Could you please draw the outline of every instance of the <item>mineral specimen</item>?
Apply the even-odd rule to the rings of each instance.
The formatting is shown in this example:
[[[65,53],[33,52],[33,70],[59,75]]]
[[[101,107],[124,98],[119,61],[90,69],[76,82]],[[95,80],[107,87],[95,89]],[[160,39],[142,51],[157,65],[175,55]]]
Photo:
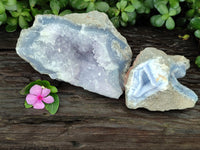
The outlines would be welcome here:
[[[182,56],[177,55],[175,56],[166,55],[164,52],[159,50],[155,48],[146,48],[138,55],[133,65],[129,70],[127,74],[127,79],[125,85],[126,104],[128,108],[134,109],[142,107],[152,111],[165,111],[173,109],[183,109],[193,107],[198,99],[197,95],[191,90],[184,86],[179,83],[177,78],[185,77],[186,71],[189,67],[189,60]]]
[[[31,28],[22,30],[22,31],[18,40],[16,50],[19,56],[20,56],[27,61],[38,71],[43,74],[48,74],[52,79],[56,79],[68,82],[74,85],[83,87],[85,89],[99,94],[113,98],[118,98],[123,93],[124,85],[123,87],[124,76],[130,65],[132,57],[132,52],[126,40],[115,28],[104,13],[93,11],[94,12],[79,14],[71,14],[63,17],[51,15],[37,15],[35,21]]]

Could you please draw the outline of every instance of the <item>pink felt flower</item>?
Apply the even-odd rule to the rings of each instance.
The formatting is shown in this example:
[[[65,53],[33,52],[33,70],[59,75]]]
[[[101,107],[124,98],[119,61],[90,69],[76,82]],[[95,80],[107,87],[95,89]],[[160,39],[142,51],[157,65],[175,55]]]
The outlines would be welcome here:
[[[50,89],[45,88],[42,86],[38,85],[34,85],[30,90],[30,93],[26,96],[26,100],[28,104],[33,105],[33,108],[36,109],[43,109],[45,106],[43,102],[47,103],[48,104],[52,103],[54,102],[54,98],[53,97],[49,95],[50,91]]]

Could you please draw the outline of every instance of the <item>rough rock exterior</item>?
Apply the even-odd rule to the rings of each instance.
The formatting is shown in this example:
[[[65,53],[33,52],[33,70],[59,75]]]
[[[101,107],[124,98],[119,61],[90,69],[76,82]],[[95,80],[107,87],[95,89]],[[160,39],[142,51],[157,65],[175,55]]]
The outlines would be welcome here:
[[[126,104],[128,108],[134,109],[141,108],[145,108],[152,111],[165,111],[173,109],[183,109],[193,107],[198,99],[197,95],[191,90],[184,86],[179,83],[177,79],[185,76],[186,71],[189,67],[189,60],[182,56],[177,55],[173,56],[168,55],[161,51],[155,48],[146,48],[138,55],[133,65],[129,70],[126,77],[127,79],[125,85]]]
[[[124,76],[130,65],[132,57],[132,52],[126,40],[115,28],[104,13],[93,11],[94,12],[79,14],[72,14],[62,17],[51,15],[37,15],[35,21],[31,28],[23,30],[22,31],[18,40],[16,50],[19,56],[20,56],[27,61],[38,71],[43,74],[48,74],[52,79],[56,79],[68,82],[74,85],[83,87],[85,89],[99,94],[113,98],[118,98],[123,93],[124,85],[123,87]]]

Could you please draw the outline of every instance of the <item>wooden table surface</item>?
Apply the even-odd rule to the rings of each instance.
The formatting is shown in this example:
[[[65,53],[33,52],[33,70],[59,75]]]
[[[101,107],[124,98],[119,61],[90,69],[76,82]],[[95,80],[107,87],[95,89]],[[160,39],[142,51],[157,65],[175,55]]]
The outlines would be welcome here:
[[[89,149],[115,150],[141,149],[148,150],[153,150],[157,149],[166,150],[180,149],[181,150],[200,149],[200,105],[199,101],[194,108],[189,109],[164,112],[151,112],[144,109],[131,110],[126,108],[124,94],[117,100],[108,98],[86,91],[81,88],[73,86],[67,83],[52,80],[46,75],[42,75],[37,72],[27,63],[18,56],[15,51],[15,47],[19,32],[11,33],[6,33],[1,30],[0,33],[0,150],[8,149],[11,150],[15,149],[34,150],[59,150],[80,149],[91,150]],[[191,68],[189,69],[185,78],[179,81],[193,90],[200,96],[200,70],[194,64],[195,57],[200,54],[200,48],[198,48],[198,44],[193,37],[185,41],[179,38],[178,35],[184,35],[187,31],[180,30],[166,31],[168,30],[149,27],[128,27],[120,30],[121,34],[125,36],[132,49],[135,58],[139,51],[146,47],[151,46],[161,49],[168,54],[178,54],[183,55],[191,60]],[[30,82],[37,79],[44,79],[48,80],[54,85],[56,85],[59,91],[60,103],[59,112],[55,115],[49,115],[47,111],[43,110],[25,109],[24,106],[25,97],[20,95],[19,91]]]

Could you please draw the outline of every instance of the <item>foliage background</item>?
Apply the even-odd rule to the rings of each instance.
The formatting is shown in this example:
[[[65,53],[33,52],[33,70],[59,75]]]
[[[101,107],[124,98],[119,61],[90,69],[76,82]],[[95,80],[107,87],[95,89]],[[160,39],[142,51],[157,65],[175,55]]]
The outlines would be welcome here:
[[[13,32],[19,27],[23,29],[29,27],[37,14],[53,14],[63,16],[70,13],[76,12],[81,13],[96,10],[107,13],[110,19],[116,27],[122,26],[124,27],[128,25],[135,25],[136,21],[142,18],[149,21],[153,26],[158,27],[166,27],[169,31],[176,27],[187,28],[192,31],[197,38],[200,38],[200,0],[0,0],[0,26],[5,24],[5,30],[8,32]],[[200,67],[200,55],[196,60],[196,64]]]

